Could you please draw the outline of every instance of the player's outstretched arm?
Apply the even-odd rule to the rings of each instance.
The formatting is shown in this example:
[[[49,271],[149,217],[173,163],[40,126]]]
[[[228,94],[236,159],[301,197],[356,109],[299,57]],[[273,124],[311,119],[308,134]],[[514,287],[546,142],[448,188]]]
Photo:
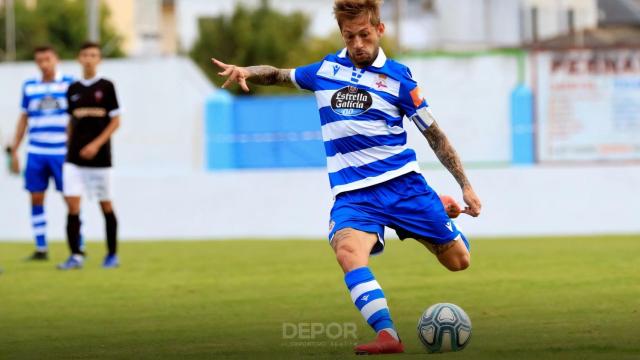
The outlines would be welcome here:
[[[447,137],[435,121],[431,125],[422,132],[436,155],[440,161],[454,177],[462,189],[463,193],[463,198],[467,206],[462,212],[475,217],[480,214],[481,204],[479,197],[475,193],[466,175],[460,159],[457,153],[449,141]]]
[[[247,80],[255,84],[262,85],[267,85],[294,86],[290,76],[291,69],[280,69],[267,65],[244,67],[239,67],[234,65],[226,64],[212,58],[213,63],[223,70],[217,74],[228,78],[222,86],[223,89],[235,82],[239,84],[243,91],[248,92],[249,88],[246,82]]]

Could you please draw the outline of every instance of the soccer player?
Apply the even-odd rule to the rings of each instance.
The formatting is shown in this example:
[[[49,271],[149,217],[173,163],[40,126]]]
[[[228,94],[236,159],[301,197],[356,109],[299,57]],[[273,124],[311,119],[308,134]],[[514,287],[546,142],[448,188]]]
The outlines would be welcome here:
[[[224,88],[236,81],[244,91],[249,91],[247,81],[262,85],[292,85],[315,92],[320,115],[330,183],[335,200],[331,213],[329,238],[337,260],[345,274],[344,278],[353,302],[368,323],[378,334],[373,342],[356,346],[354,350],[357,354],[403,353],[403,347],[391,317],[384,294],[368,265],[368,256],[384,251],[384,226],[395,229],[401,239],[414,238],[427,247],[448,270],[455,271],[464,270],[470,263],[469,245],[466,238],[447,215],[441,202],[420,173],[414,151],[406,146],[406,133],[402,126],[403,116],[412,120],[425,136],[430,146],[461,187],[466,206],[463,212],[474,217],[480,215],[481,203],[465,173],[458,155],[435,120],[408,68],[386,57],[379,44],[385,29],[379,14],[380,0],[334,0],[334,13],[346,47],[316,63],[290,70],[264,66],[238,67],[212,59],[222,70],[219,74],[227,77]]]
[[[72,77],[63,75],[56,71],[58,58],[55,50],[49,46],[39,46],[34,51],[34,58],[42,77],[28,80],[24,83],[22,91],[22,111],[18,121],[13,143],[8,150],[10,155],[10,170],[17,175],[20,171],[20,165],[18,151],[23,138],[28,128],[28,139],[27,158],[25,174],[25,189],[30,192],[31,202],[31,220],[36,250],[27,260],[48,260],[48,246],[46,236],[46,220],[44,208],[45,194],[50,178],[54,179],[56,189],[62,193],[63,187],[62,169],[65,157],[67,136],[66,131],[68,120],[66,94],[67,89],[73,81]]]
[[[68,109],[71,118],[68,129],[69,137],[67,157],[63,167],[64,193],[68,203],[67,236],[71,255],[65,262],[58,265],[60,270],[78,269],[83,266],[84,256],[80,249],[80,221],[79,217],[81,196],[84,192],[99,201],[105,220],[107,247],[108,252],[103,262],[103,268],[113,268],[119,266],[117,254],[117,221],[110,196],[110,176],[112,163],[110,138],[120,124],[119,107],[113,83],[97,75],[97,68],[101,60],[101,49],[97,43],[88,42],[81,47],[78,60],[82,67],[83,78],[70,85],[66,95],[69,104]]]

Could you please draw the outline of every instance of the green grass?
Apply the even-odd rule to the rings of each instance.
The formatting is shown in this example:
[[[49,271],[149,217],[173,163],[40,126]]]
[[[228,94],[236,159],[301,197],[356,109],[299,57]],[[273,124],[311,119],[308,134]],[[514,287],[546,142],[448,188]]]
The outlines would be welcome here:
[[[350,358],[353,342],[370,340],[373,335],[351,303],[331,251],[324,241],[246,241],[158,242],[123,243],[121,250],[122,268],[115,270],[101,270],[102,244],[90,243],[87,266],[82,271],[62,272],[53,269],[67,254],[61,243],[53,245],[53,260],[46,263],[27,263],[19,260],[31,251],[30,244],[0,244],[0,262],[6,271],[0,276],[0,359],[147,359],[170,358],[190,359],[211,358]],[[384,255],[373,258],[371,265],[386,293],[393,317],[406,344],[407,353],[397,358],[474,359],[640,359],[640,236],[608,237],[474,240],[472,266],[462,273],[448,273],[416,242],[391,240]],[[427,356],[416,338],[415,323],[423,309],[436,302],[453,302],[463,307],[473,320],[473,334],[470,346],[460,353]],[[315,339],[283,339],[282,323],[356,323],[358,339],[330,340],[325,334]]]

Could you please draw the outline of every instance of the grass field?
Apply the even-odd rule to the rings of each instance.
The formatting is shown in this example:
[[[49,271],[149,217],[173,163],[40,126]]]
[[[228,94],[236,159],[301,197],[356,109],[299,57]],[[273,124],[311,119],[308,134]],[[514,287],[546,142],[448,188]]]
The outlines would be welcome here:
[[[67,254],[62,244],[54,244],[52,262],[28,263],[19,260],[32,250],[29,244],[0,244],[0,263],[5,271],[0,277],[0,359],[148,359],[171,358],[189,359],[212,358],[351,358],[352,343],[369,340],[374,336],[352,304],[330,249],[324,241],[245,241],[159,242],[123,243],[121,250],[122,268],[114,270],[101,270],[102,244],[90,242],[88,263],[83,271],[57,272],[53,266]],[[386,293],[394,319],[408,351],[399,358],[472,359],[640,359],[640,236],[608,237],[477,240],[472,242],[473,258],[471,268],[461,273],[448,273],[418,243],[390,241],[384,254],[373,259],[371,266]],[[470,346],[458,354],[426,355],[415,335],[416,320],[427,305],[438,302],[453,302],[465,308],[473,323],[473,334]],[[283,324],[356,324],[358,338],[332,339],[325,333],[313,339],[283,337]]]

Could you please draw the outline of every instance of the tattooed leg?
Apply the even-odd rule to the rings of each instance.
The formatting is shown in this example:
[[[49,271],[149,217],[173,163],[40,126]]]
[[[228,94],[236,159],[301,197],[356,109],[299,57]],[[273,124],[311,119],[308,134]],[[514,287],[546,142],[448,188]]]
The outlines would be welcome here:
[[[466,269],[470,264],[470,255],[460,235],[453,240],[444,244],[433,244],[423,239],[415,239],[422,244],[438,258],[439,262],[451,271],[460,271]]]

